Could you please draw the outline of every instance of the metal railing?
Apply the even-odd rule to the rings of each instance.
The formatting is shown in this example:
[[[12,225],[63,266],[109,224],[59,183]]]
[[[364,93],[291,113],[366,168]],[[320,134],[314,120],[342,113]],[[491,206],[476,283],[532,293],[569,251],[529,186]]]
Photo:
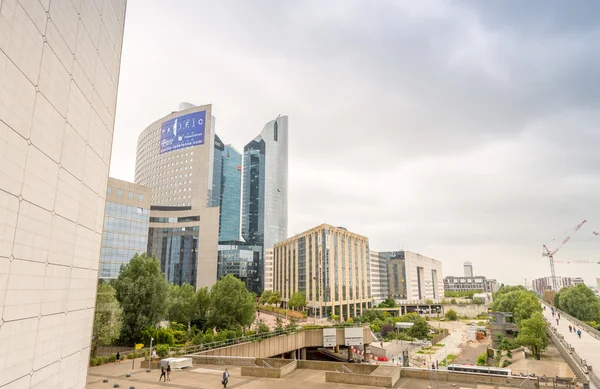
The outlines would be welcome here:
[[[293,328],[286,328],[268,332],[261,333],[220,341],[203,344],[184,347],[177,349],[172,347],[171,350],[180,355],[185,354],[193,354],[197,353],[248,342],[252,342],[259,341],[277,336],[290,334],[304,331],[327,328],[340,328],[351,327],[350,325],[334,325],[330,326],[300,326]],[[360,323],[354,323],[352,327],[361,327],[368,326],[368,324]]]

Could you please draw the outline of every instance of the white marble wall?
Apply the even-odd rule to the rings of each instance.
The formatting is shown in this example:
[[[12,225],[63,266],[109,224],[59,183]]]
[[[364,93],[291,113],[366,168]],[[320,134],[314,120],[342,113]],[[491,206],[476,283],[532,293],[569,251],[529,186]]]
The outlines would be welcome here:
[[[84,388],[89,357],[106,189],[112,143],[126,0],[0,0],[0,388]]]

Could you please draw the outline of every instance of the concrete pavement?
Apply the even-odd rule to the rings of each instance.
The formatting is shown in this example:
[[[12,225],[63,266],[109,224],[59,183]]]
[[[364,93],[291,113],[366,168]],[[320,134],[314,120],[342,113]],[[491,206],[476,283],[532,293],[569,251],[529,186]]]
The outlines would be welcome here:
[[[570,344],[575,350],[575,352],[580,358],[585,359],[588,365],[592,366],[593,371],[600,371],[600,349],[600,341],[582,330],[581,338],[579,338],[575,332],[569,332],[569,325],[574,327],[577,326],[562,315],[557,325],[556,320],[559,317],[555,314],[554,318],[551,313],[551,307],[546,306],[546,309],[542,312],[544,316],[549,322],[551,326],[557,329],[558,333],[564,336],[566,342]]]

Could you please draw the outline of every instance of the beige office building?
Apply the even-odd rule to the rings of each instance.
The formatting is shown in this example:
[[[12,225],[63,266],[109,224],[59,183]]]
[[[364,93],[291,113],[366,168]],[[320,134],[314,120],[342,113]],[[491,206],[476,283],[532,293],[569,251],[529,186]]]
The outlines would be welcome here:
[[[360,315],[364,310],[369,308],[371,302],[369,278],[369,238],[350,232],[344,228],[323,224],[312,229],[276,244],[274,248],[274,263],[273,290],[280,292],[283,300],[288,301],[292,294],[298,291],[305,291],[308,307],[319,316],[337,314],[343,320]]]
[[[212,198],[215,136],[212,105],[196,106],[186,103],[182,103],[179,110],[159,119],[147,127],[139,136],[136,163],[135,182],[152,190],[150,224],[148,251],[161,260],[161,266],[169,281],[179,284],[185,282],[198,287],[209,287],[216,281],[219,226],[219,210]]]
[[[126,1],[28,1],[2,0],[0,4],[0,388],[85,388],[89,360],[105,203],[116,107]]]
[[[264,273],[264,290],[273,290],[274,260],[274,248],[266,248],[265,251],[264,264],[265,268]]]

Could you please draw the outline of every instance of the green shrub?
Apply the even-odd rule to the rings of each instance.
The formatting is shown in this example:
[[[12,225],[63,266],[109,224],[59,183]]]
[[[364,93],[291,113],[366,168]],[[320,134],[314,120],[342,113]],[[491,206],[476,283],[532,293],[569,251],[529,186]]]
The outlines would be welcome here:
[[[115,354],[113,355],[112,355],[108,358],[108,362],[115,362],[116,360],[116,354]]]
[[[91,358],[90,361],[90,366],[97,366],[98,364],[98,360],[95,358]]]
[[[127,356],[128,359],[134,359],[134,353],[129,353]],[[140,354],[139,356],[141,356]]]
[[[158,356],[162,358],[166,357],[169,353],[170,349],[169,345],[165,344],[161,344],[157,345],[156,349]]]
[[[127,354],[123,354],[120,356],[121,360],[125,360],[128,359],[128,355]]]
[[[481,321],[480,321],[476,324],[479,326],[485,326],[485,322]]]
[[[457,304],[457,300],[453,298],[452,298],[450,302],[452,304]]]
[[[160,328],[157,335],[156,342],[159,344],[166,344],[171,346],[174,345],[175,341],[175,337],[172,330],[170,329]]]
[[[458,320],[458,317],[457,312],[451,309],[447,311],[445,315],[446,319],[450,321],[454,321]]]
[[[485,366],[487,362],[487,354],[485,351],[484,353],[478,356],[477,361],[477,366]]]
[[[249,330],[245,332],[245,336],[251,336],[256,334],[257,333],[253,330]]]
[[[262,333],[266,333],[270,332],[270,330],[267,324],[262,321],[260,321],[258,326],[257,331],[260,335]]]
[[[513,362],[510,360],[504,360],[502,364],[503,369],[504,368],[510,365]]]

